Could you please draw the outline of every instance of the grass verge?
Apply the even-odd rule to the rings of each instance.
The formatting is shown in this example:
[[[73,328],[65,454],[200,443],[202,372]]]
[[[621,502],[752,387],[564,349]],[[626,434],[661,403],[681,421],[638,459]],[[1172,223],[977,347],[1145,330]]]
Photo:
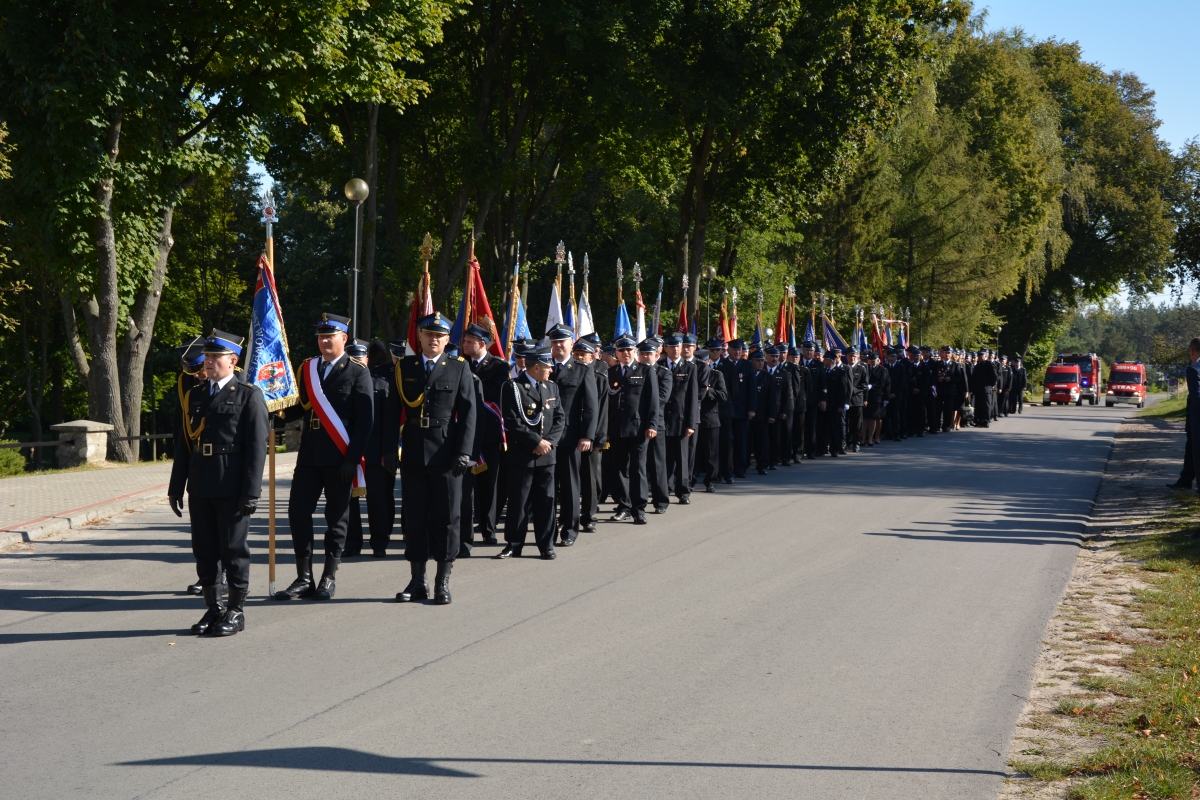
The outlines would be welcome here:
[[[1089,688],[1107,693],[1112,702],[1098,704],[1084,696],[1064,699],[1054,712],[1070,724],[1076,734],[1106,742],[1098,751],[1064,762],[1013,760],[1009,766],[1043,780],[1085,777],[1067,790],[1068,800],[1139,800],[1200,797],[1200,499],[1188,497],[1167,520],[1169,531],[1142,539],[1115,545],[1139,562],[1140,578],[1152,588],[1137,594],[1132,608],[1147,638],[1136,643],[1120,664],[1130,673],[1128,679],[1096,681]]]
[[[1187,392],[1180,392],[1173,396],[1164,398],[1153,405],[1138,411],[1138,416],[1157,419],[1172,420],[1181,420],[1186,418]]]

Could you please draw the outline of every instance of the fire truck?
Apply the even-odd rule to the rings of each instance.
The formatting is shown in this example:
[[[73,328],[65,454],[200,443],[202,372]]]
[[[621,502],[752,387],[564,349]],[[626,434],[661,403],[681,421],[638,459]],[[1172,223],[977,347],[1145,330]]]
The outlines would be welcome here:
[[[1141,361],[1117,361],[1112,365],[1106,387],[1105,402],[1106,407],[1111,407],[1118,403],[1129,403],[1136,404],[1138,408],[1144,408],[1147,380],[1145,368]]]
[[[1077,364],[1059,364],[1048,365],[1044,381],[1043,406],[1048,406],[1052,404],[1064,405],[1071,403],[1082,406],[1081,379],[1081,371]]]
[[[1090,405],[1098,404],[1100,397],[1102,377],[1100,360],[1094,353],[1076,354],[1060,354],[1056,363],[1061,364],[1078,366],[1080,374],[1079,387],[1079,400],[1076,405],[1081,405],[1085,398]]]

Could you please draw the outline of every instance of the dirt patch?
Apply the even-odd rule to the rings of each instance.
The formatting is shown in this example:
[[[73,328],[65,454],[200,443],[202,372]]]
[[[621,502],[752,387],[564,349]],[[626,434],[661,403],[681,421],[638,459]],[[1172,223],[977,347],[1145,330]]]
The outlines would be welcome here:
[[[1101,735],[1089,735],[1087,718],[1099,714],[1117,698],[1105,689],[1109,683],[1129,675],[1120,665],[1136,643],[1148,641],[1130,607],[1134,592],[1148,587],[1140,579],[1139,563],[1113,547],[1113,543],[1158,532],[1165,516],[1177,507],[1176,494],[1164,486],[1178,477],[1185,439],[1182,423],[1134,417],[1119,428],[1077,561],[1060,606],[1049,622],[1027,699],[1005,760],[1020,767],[1005,780],[1000,800],[1059,800],[1066,797],[1072,786],[1082,780],[1056,775],[1054,765],[1076,761],[1081,755],[1099,750],[1106,743]]]

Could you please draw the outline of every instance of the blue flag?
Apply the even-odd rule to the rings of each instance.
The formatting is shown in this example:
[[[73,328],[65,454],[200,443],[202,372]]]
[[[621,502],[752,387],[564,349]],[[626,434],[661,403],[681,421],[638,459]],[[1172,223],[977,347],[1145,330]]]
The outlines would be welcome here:
[[[834,327],[832,322],[827,318],[823,318],[826,345],[826,349],[836,346],[843,352],[847,349],[847,345],[845,341]]]
[[[614,336],[614,340],[624,335],[633,336],[633,330],[627,309],[624,303],[620,303],[617,308]]]
[[[522,302],[519,293],[516,298],[515,323],[512,329],[511,341],[515,341],[532,338],[531,333],[526,317]],[[506,319],[504,330],[508,332],[510,321]],[[513,353],[509,353],[509,358],[511,364],[514,360]]]
[[[289,357],[286,336],[272,270],[264,255],[260,257],[258,264],[259,269],[253,304],[251,326],[251,353],[245,369],[250,382],[262,391],[269,411],[276,411],[295,405],[299,400],[298,386]]]

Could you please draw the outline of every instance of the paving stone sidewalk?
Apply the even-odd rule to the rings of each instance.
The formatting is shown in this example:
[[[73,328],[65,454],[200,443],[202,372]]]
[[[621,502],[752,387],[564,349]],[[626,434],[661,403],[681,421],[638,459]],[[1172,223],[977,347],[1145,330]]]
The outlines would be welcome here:
[[[36,474],[0,479],[0,548],[92,522],[126,511],[165,501],[172,461],[123,466],[110,466],[88,470],[43,474]],[[290,475],[296,454],[283,454],[276,457],[277,472]]]

